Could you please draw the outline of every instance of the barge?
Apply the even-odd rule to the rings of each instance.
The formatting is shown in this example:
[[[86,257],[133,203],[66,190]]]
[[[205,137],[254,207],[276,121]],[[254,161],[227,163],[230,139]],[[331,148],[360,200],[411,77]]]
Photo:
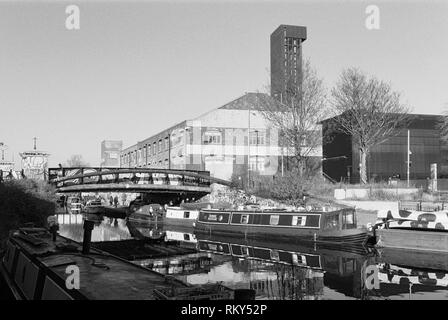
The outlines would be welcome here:
[[[127,261],[118,257],[96,249],[91,249],[88,243],[81,244],[50,232],[43,228],[22,228],[16,231],[12,232],[7,242],[7,251],[0,264],[0,271],[16,299],[21,300],[131,300],[139,299],[153,300],[162,298],[160,292],[182,292],[185,297],[194,298],[195,288],[177,279],[165,276]],[[67,273],[68,267],[79,270],[79,288],[73,288],[67,285],[69,274]],[[215,296],[211,291],[208,297],[218,299],[224,296],[222,287]],[[233,295],[233,290],[225,288],[226,298]],[[204,297],[205,293],[201,292],[200,297]],[[193,296],[187,294],[193,291]]]
[[[195,223],[195,233],[203,233],[211,235],[242,236],[246,239],[273,239],[287,241],[293,240],[316,243],[342,244],[340,245],[358,243],[365,244],[369,236],[366,228],[357,228],[356,213],[355,208],[346,208],[327,212],[323,211],[293,211],[271,210],[264,211],[258,210],[243,210],[239,211],[225,210],[201,210],[198,219]]]
[[[197,219],[199,215],[199,210],[192,210],[179,207],[167,207],[166,212],[163,219],[163,223],[167,225],[176,225],[188,227],[193,227],[193,224]]]
[[[448,253],[448,211],[444,210],[440,211],[424,211],[400,209],[398,212],[389,212],[386,218],[376,225],[375,234],[377,248],[389,248],[410,250],[419,251],[441,252]]]

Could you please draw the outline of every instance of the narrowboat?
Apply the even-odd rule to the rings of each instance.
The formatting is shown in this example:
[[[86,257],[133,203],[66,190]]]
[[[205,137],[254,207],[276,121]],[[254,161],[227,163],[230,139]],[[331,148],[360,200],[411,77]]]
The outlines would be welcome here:
[[[99,215],[104,214],[105,210],[105,209],[102,202],[99,200],[89,200],[84,208],[84,212],[88,214],[97,214]]]
[[[159,204],[149,204],[134,208],[136,210],[130,210],[129,214],[127,218],[129,221],[146,222],[150,222],[154,221],[156,222],[161,219],[164,213],[164,211],[163,207]]]
[[[197,219],[199,215],[199,210],[194,210],[186,209],[179,207],[167,207],[165,215],[163,220],[164,224],[171,225],[177,225],[189,227],[193,227],[193,224]]]
[[[327,211],[293,211],[271,210],[264,211],[246,210],[237,211],[225,210],[201,210],[198,219],[195,223],[195,232],[202,233],[220,235],[234,235],[243,236],[247,239],[272,239],[289,241],[293,240],[332,244],[365,243],[368,238],[367,228],[357,228],[356,213],[355,208],[344,208],[339,210]]]
[[[377,248],[390,248],[423,251],[443,252],[448,253],[448,211],[444,210],[440,211],[425,211],[400,209],[398,212],[389,212],[386,218],[384,218],[375,226],[374,231]]]
[[[142,267],[103,251],[92,248],[85,242],[81,244],[64,237],[54,234],[43,228],[23,228],[12,232],[7,242],[6,253],[0,263],[0,272],[17,300],[138,300],[142,299],[153,300],[167,297],[161,296],[160,292],[181,292],[183,296],[188,295],[190,299],[201,298],[205,295],[202,291],[198,297],[195,292],[196,288],[174,278],[166,276]],[[209,298],[222,299],[223,288],[219,288],[215,296],[211,291]],[[233,296],[233,290],[224,288],[226,292]],[[79,275],[79,287],[75,278]],[[74,276],[72,281],[68,281],[70,275]]]

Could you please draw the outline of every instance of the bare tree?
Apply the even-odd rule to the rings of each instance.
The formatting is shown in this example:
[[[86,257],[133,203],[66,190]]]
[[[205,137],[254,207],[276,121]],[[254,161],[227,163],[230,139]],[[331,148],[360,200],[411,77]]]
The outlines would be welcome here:
[[[85,162],[82,157],[82,155],[72,155],[67,161],[64,165],[66,167],[86,167],[90,166],[89,163]]]
[[[441,134],[441,140],[445,142],[448,142],[448,103],[445,103],[444,109],[445,108],[444,114],[442,118],[437,127],[440,130]]]
[[[400,94],[392,90],[391,85],[366,74],[355,68],[350,68],[343,71],[336,85],[332,91],[332,107],[334,112],[337,116],[333,119],[337,127],[347,134],[351,135],[353,140],[359,149],[360,163],[360,182],[364,184],[367,183],[367,157],[372,148],[388,139],[399,132],[398,128],[403,125],[408,121],[409,108],[400,102]]]
[[[271,125],[279,130],[282,145],[287,146],[291,153],[287,155],[292,157],[296,162],[299,175],[302,176],[305,171],[310,168],[309,158],[322,144],[322,136],[319,123],[328,115],[328,110],[326,102],[326,90],[323,83],[323,80],[319,78],[316,71],[308,60],[303,64],[301,77],[296,82],[291,76],[287,81],[287,87],[281,98],[281,101],[277,101],[271,98],[266,97],[261,99],[261,105],[262,113],[265,118]]]

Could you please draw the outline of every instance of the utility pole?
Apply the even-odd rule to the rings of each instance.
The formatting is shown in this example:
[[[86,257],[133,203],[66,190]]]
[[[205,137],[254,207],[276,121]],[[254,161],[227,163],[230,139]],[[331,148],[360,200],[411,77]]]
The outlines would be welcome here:
[[[411,155],[410,146],[410,131],[408,128],[407,133],[407,185],[408,189],[410,185],[410,153]]]
[[[35,137],[33,138],[34,142],[34,150],[36,150],[37,146],[36,148],[36,144],[37,138]]]
[[[249,187],[250,185],[250,113],[251,109],[250,107],[250,103],[248,103],[248,140],[248,153],[247,168],[247,172],[248,180],[246,185]],[[247,96],[247,93],[246,94]]]

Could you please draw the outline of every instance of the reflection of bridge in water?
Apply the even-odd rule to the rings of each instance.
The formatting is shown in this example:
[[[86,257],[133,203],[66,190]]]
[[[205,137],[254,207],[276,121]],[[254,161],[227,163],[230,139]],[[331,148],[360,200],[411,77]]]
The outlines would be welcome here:
[[[211,192],[211,184],[216,183],[224,185],[230,185],[229,181],[219,179],[211,177],[209,171],[192,171],[167,169],[129,168],[109,168],[87,167],[81,167],[77,168],[49,168],[49,182],[56,187],[56,192],[61,193],[100,192],[116,192],[147,193],[158,194],[158,197],[167,198],[173,198],[173,196],[184,198],[199,198]]]

